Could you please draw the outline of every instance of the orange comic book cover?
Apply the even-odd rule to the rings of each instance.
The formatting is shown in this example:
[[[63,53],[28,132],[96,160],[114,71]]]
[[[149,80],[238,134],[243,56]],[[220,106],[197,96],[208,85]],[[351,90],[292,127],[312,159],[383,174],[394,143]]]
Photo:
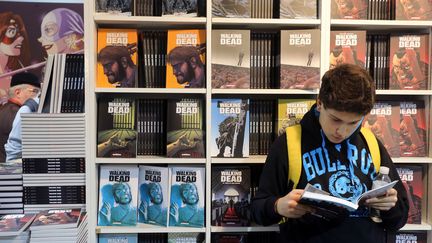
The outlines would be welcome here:
[[[366,55],[366,31],[352,31],[346,30],[344,31],[331,31],[330,38],[330,49],[329,68],[331,69],[343,63],[347,63],[354,64],[358,65],[363,68],[365,67]]]
[[[97,32],[97,77],[96,88],[127,88],[136,87],[137,81],[137,33],[136,29],[106,29],[100,28]]]
[[[205,77],[205,67],[206,39],[205,30],[199,29],[193,29],[189,30],[169,30],[168,33],[166,82],[166,88],[204,88],[206,80]]]

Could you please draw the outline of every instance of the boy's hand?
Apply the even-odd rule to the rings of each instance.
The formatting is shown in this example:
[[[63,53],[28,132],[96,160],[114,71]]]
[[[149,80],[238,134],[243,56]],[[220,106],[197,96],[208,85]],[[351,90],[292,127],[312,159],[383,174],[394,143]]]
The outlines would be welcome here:
[[[394,207],[395,206],[398,199],[397,198],[397,192],[394,188],[390,188],[385,195],[378,197],[368,199],[365,201],[365,205],[382,211],[387,211]]]
[[[289,218],[299,218],[303,216],[304,214],[309,213],[314,211],[312,207],[304,205],[298,203],[304,190],[298,189],[294,189],[289,193],[285,196],[278,199],[276,203],[275,207],[280,215]]]

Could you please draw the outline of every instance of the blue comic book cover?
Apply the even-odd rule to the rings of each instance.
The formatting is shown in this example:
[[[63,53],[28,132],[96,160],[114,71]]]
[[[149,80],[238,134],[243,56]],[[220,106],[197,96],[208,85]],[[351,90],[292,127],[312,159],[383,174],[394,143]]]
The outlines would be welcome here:
[[[138,222],[158,225],[167,226],[169,198],[168,190],[169,184],[168,167],[148,166],[143,165],[139,167],[139,184],[138,213]]]
[[[98,226],[127,226],[136,225],[137,221],[138,176],[139,170],[137,166],[133,165],[102,165],[100,168],[99,191],[99,199],[98,222]]]
[[[169,226],[198,227],[204,227],[204,211],[205,197],[204,193],[205,177],[205,167],[198,167],[174,166],[170,168],[171,190],[169,218]]]
[[[119,234],[115,233],[117,234],[100,234],[99,237],[99,243],[138,243],[138,234]]]
[[[249,156],[249,99],[212,99],[211,112],[212,119],[211,140],[211,153],[212,157],[231,157],[240,158]]]

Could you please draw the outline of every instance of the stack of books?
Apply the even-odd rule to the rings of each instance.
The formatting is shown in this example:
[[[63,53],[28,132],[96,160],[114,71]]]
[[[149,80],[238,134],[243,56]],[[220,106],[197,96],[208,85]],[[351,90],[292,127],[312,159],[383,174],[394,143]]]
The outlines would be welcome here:
[[[22,114],[22,158],[81,158],[85,157],[85,128],[85,115],[82,113],[55,114],[33,113]]]
[[[41,211],[36,217],[30,227],[31,234],[30,243],[44,243],[48,241],[57,242],[64,242],[73,243],[86,242],[88,232],[87,231],[87,218],[86,213],[82,212],[78,207],[74,209],[67,209],[55,210]]]
[[[11,214],[5,215],[0,217],[0,225],[3,227],[0,227],[0,243],[27,243],[30,235],[26,230],[31,223],[34,219],[36,215],[34,214]]]
[[[14,213],[19,214],[23,213],[23,203],[22,198],[23,194],[22,163],[0,163],[0,215],[5,214],[12,214]]]

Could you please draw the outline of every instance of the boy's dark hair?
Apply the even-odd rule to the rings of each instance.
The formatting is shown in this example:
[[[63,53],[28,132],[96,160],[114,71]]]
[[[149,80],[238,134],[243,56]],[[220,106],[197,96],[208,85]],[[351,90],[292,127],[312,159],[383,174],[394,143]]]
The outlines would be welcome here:
[[[365,69],[353,64],[342,64],[326,72],[323,76],[318,98],[323,104],[326,109],[329,108],[339,111],[355,113],[365,115],[371,111],[375,102],[375,82]]]

